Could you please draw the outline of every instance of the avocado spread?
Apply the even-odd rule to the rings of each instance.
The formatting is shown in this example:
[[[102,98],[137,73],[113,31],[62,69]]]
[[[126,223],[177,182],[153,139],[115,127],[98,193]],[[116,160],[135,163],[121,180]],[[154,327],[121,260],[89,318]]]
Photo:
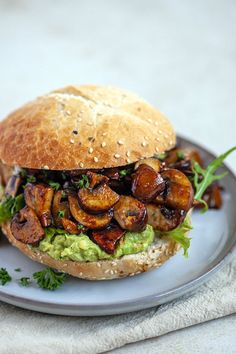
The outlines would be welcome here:
[[[124,255],[133,254],[146,250],[153,241],[155,234],[151,225],[147,225],[144,231],[140,232],[127,232],[119,242],[119,243],[114,254],[109,254],[105,252],[85,234],[75,235],[68,234],[63,230],[52,228],[45,229],[46,236],[39,244],[36,248],[43,252],[45,252],[55,259],[60,260],[85,261],[94,261],[107,259],[108,260],[118,258]]]

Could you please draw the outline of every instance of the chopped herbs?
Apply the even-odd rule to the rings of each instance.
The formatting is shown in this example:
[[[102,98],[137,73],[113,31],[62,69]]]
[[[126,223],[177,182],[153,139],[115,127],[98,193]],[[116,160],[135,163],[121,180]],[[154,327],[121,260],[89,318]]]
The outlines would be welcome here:
[[[40,288],[53,291],[61,287],[65,281],[67,276],[65,273],[61,273],[57,272],[50,268],[46,268],[41,271],[33,273],[33,278],[36,280],[37,284]]]
[[[0,223],[2,223],[12,218],[19,210],[23,208],[24,204],[24,198],[23,194],[21,194],[15,197],[15,198],[11,196],[4,197],[1,202],[0,205]]]
[[[185,158],[185,154],[181,151],[179,149],[176,153],[178,160],[183,160]]]
[[[80,224],[78,224],[77,227],[79,230],[83,229],[84,226]]]
[[[89,182],[88,176],[84,175],[81,175],[81,179],[78,181],[74,182],[75,185],[79,188],[89,188],[90,183]]]
[[[166,159],[167,155],[167,153],[163,152],[164,153],[155,154],[154,157],[162,161]]]
[[[214,160],[208,165],[206,169],[204,169],[195,161],[191,162],[193,163],[193,167],[194,177],[193,179],[195,188],[195,200],[196,200],[205,205],[203,212],[207,211],[208,207],[206,203],[202,198],[203,195],[207,188],[215,181],[219,180],[223,178],[227,175],[227,172],[219,175],[214,174],[218,168],[222,165],[224,159],[231,153],[236,150],[236,146],[235,146]]]
[[[63,218],[64,218],[65,214],[65,211],[64,210],[60,210],[59,212],[58,210],[58,217]]]
[[[131,174],[132,172],[132,170],[130,169],[123,169],[119,171],[119,175],[122,177],[124,177]]]
[[[51,187],[55,190],[57,190],[55,191],[59,190],[60,186],[60,183],[52,181],[51,179],[48,183],[50,186]]]
[[[36,181],[36,177],[32,175],[29,175],[27,178],[27,183],[35,183]]]
[[[24,287],[28,287],[30,285],[31,281],[29,277],[23,277],[19,280],[19,284]]]
[[[9,274],[5,268],[1,268],[0,271],[0,285],[4,286],[6,284],[12,280],[11,276]]]
[[[16,272],[21,272],[21,268],[17,268],[13,270]]]

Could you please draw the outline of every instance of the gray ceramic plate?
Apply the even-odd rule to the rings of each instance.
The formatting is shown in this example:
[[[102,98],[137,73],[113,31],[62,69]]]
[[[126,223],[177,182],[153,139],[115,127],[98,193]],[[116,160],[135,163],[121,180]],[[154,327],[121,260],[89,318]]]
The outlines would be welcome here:
[[[0,285],[0,300],[24,308],[47,313],[66,315],[78,315],[85,316],[103,315],[123,313],[147,308],[167,302],[195,289],[209,278],[213,273],[221,268],[229,259],[236,242],[236,203],[236,178],[226,166],[221,170],[228,170],[228,176],[221,182],[225,188],[224,197],[224,207],[218,211],[210,211],[203,215],[198,212],[193,212],[193,223],[194,229],[191,233],[192,240],[188,259],[184,258],[181,251],[160,268],[152,271],[129,278],[102,282],[94,281],[86,281],[72,278],[60,289],[54,292],[42,290],[33,285],[28,288],[18,286],[17,279],[23,276],[29,276],[34,272],[41,269],[40,265],[30,260],[5,241],[1,241],[0,250],[0,267],[6,267],[11,274],[13,281],[4,287]],[[206,160],[211,160],[215,156],[202,148],[182,138],[181,143],[185,146],[192,146],[200,150]],[[22,273],[17,273],[13,269],[21,267]]]

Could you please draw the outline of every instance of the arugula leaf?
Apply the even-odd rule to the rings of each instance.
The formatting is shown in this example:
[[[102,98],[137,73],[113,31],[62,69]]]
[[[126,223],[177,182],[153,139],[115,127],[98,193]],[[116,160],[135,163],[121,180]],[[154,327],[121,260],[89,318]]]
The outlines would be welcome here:
[[[26,287],[28,287],[30,285],[31,281],[29,277],[22,277],[19,281],[20,285]]]
[[[6,284],[12,280],[11,276],[9,274],[5,268],[1,268],[0,271],[0,285],[4,286]]]
[[[87,175],[81,175],[81,179],[78,181],[74,182],[77,187],[80,188],[89,188],[90,183]]]
[[[235,146],[214,160],[208,165],[206,169],[203,169],[196,161],[192,161],[193,165],[193,169],[194,175],[193,179],[195,188],[195,200],[199,201],[205,205],[203,212],[207,211],[208,207],[206,203],[202,198],[203,195],[207,188],[215,181],[219,180],[223,178],[227,175],[227,172],[223,173],[219,175],[215,175],[216,170],[220,167],[221,167],[222,163],[227,156],[231,153],[236,150],[236,146]]]
[[[67,275],[64,273],[55,272],[53,269],[49,268],[46,268],[41,271],[33,273],[33,278],[36,280],[37,284],[40,288],[49,290],[53,291],[57,289],[62,286],[63,283],[65,282]]]
[[[186,233],[191,230],[193,229],[190,222],[190,217],[187,215],[185,219],[181,225],[180,225],[175,229],[167,232],[163,232],[162,231],[161,236],[167,236],[171,238],[181,245],[181,247],[183,248],[184,254],[182,254],[186,257],[188,257],[188,250],[190,246],[190,244],[191,238],[188,237]]]
[[[58,191],[60,187],[60,183],[50,180],[48,183],[53,189],[57,191],[57,189]]]
[[[0,224],[12,218],[19,210],[23,208],[24,204],[24,198],[23,194],[21,194],[15,197],[15,198],[11,196],[4,197],[1,202],[0,205]]]

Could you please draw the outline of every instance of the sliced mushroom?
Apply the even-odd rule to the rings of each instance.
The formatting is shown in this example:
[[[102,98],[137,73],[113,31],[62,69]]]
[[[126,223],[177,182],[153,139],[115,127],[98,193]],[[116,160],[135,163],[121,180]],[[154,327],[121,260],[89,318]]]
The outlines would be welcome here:
[[[181,209],[187,211],[190,209],[193,203],[194,193],[191,183],[187,177],[181,172],[175,169],[170,169],[162,172],[161,175],[166,183],[166,189],[163,195],[164,195],[165,204],[169,207],[175,209]]]
[[[5,190],[5,194],[10,196],[15,197],[19,189],[20,185],[22,181],[21,177],[18,175],[12,175],[9,179],[6,186]]]
[[[107,213],[97,215],[93,215],[89,214],[83,210],[81,208],[78,203],[78,199],[76,195],[71,194],[68,198],[69,201],[69,205],[72,216],[81,224],[91,229],[100,229],[104,228],[109,224],[111,220],[113,215],[111,211],[105,212]]]
[[[24,191],[24,196],[27,207],[28,206],[34,210],[39,218],[41,223],[43,227],[47,227],[50,226],[52,220],[51,211],[51,206],[54,193],[54,192],[53,188],[51,188],[42,184],[37,184],[35,185],[28,183],[25,188]]]
[[[144,204],[138,200],[130,196],[120,196],[120,200],[119,201],[114,207],[114,217],[122,229],[128,230],[131,231],[140,231],[144,229],[146,225],[147,221],[147,212]]]
[[[76,224],[76,223],[68,219],[64,218],[61,219],[63,228],[68,232],[68,233],[77,235],[81,233],[85,233],[87,230],[84,226]],[[79,227],[80,226],[82,227]]]
[[[150,224],[155,230],[162,231],[169,231],[176,228],[178,225],[182,223],[186,214],[184,211],[178,210],[169,209],[163,206],[158,206],[154,204],[148,204],[146,205],[148,217],[148,224]]]
[[[89,187],[93,189],[94,188],[100,184],[105,183],[107,183],[109,179],[108,177],[101,174],[96,173],[89,171],[90,172],[86,172],[88,173],[86,174],[89,179],[90,184]]]
[[[62,217],[60,217],[60,212],[62,212],[64,218],[68,219],[70,216],[69,204],[67,200],[62,201],[62,200],[64,196],[64,191],[62,190],[57,190],[59,191],[55,192],[52,205],[52,210],[53,218],[55,225],[59,227],[63,226],[62,219]]]
[[[78,193],[79,201],[82,208],[91,213],[99,213],[104,212],[108,210],[113,207],[115,203],[117,203],[119,199],[119,195],[115,192],[106,184],[103,184],[92,190],[85,188],[80,189]]]
[[[44,231],[36,214],[32,209],[27,206],[26,206],[18,212],[13,218],[11,224],[11,230],[14,237],[19,241],[26,244],[32,244],[32,245],[36,244],[43,239],[45,234]]]
[[[155,171],[152,167],[148,166],[149,165],[141,164],[136,171],[132,176],[132,192],[134,196],[135,197],[140,200],[144,202],[148,202],[152,201],[155,197],[165,189],[165,183],[163,179],[160,174]]]
[[[161,165],[161,161],[155,158],[144,158],[146,159],[142,159],[136,162],[135,166],[135,170],[137,170],[140,165],[144,164],[151,167],[152,168],[157,172],[160,172],[162,164]]]
[[[110,254],[114,253],[118,242],[124,234],[126,230],[123,230],[117,226],[115,225],[110,225],[108,228],[103,230],[99,231],[92,232],[91,239],[92,237],[93,241],[99,245],[101,249]]]

